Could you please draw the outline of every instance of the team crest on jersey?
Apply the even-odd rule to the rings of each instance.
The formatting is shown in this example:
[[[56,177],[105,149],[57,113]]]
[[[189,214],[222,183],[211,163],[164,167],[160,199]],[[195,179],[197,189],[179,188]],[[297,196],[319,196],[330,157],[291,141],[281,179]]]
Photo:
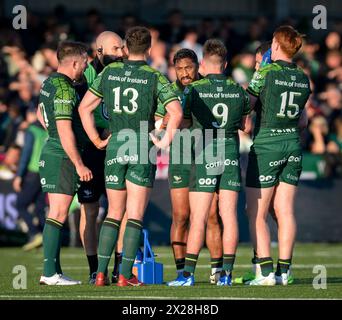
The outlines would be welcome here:
[[[187,87],[186,87],[183,92],[185,95],[189,93],[190,89]]]
[[[102,115],[104,119],[109,120],[109,117],[107,108],[103,102],[101,107],[102,113]]]

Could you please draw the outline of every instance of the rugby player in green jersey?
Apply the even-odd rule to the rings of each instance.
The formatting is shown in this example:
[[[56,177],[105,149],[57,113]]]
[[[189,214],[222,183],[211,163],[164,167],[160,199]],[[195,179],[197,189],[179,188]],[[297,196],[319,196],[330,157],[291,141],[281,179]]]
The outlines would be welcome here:
[[[95,285],[100,286],[105,285],[105,273],[112,253],[117,241],[122,215],[126,210],[128,218],[124,235],[123,248],[124,253],[118,282],[117,286],[138,286],[142,284],[132,273],[132,268],[140,241],[144,213],[155,176],[156,153],[151,157],[150,151],[153,151],[153,143],[159,148],[167,148],[182,120],[182,109],[177,97],[171,89],[169,81],[161,74],[147,65],[146,61],[150,51],[151,43],[151,36],[149,30],[143,27],[133,27],[127,31],[125,39],[128,52],[128,60],[113,63],[107,66],[97,78],[83,99],[80,106],[80,114],[83,125],[91,141],[99,148],[105,147],[106,142],[101,139],[94,123],[93,111],[103,98],[109,114],[109,122],[111,135],[106,154],[105,165],[106,189],[109,203],[108,214],[101,228],[98,252],[99,265]],[[154,128],[154,115],[159,100],[165,106],[170,116],[164,137],[160,140],[153,136],[151,137],[153,142],[149,141],[149,134]],[[141,130],[141,126],[146,126],[146,130]],[[127,136],[129,148],[125,148],[127,144]]]
[[[305,105],[311,92],[309,80],[305,73],[292,62],[292,58],[298,51],[302,44],[302,36],[290,26],[281,26],[274,32],[271,49],[272,53],[271,58],[273,62],[260,69],[255,73],[247,91],[251,96],[254,103],[258,101],[256,109],[257,118],[254,133],[254,142],[250,152],[246,179],[247,207],[251,236],[256,245],[257,261],[261,268],[261,272],[249,285],[273,285],[278,284],[287,285],[289,278],[289,269],[291,265],[293,249],[295,241],[296,225],[294,214],[294,200],[298,183],[302,168],[302,154],[299,136],[300,129],[306,126]],[[278,232],[279,254],[276,273],[273,272],[273,262],[270,251],[270,235],[267,223],[267,218],[272,198],[274,209],[278,224]]]
[[[191,114],[192,121],[191,134],[196,138],[192,145],[193,163],[190,178],[190,228],[187,243],[184,271],[180,277],[168,283],[169,286],[194,286],[194,273],[199,254],[204,241],[205,228],[214,193],[218,191],[219,205],[219,210],[223,225],[223,266],[217,285],[225,285],[230,286],[232,282],[232,273],[238,240],[237,204],[238,196],[241,186],[241,178],[239,160],[239,148],[238,129],[249,130],[245,126],[248,122],[248,115],[250,111],[249,98],[246,92],[238,85],[223,74],[227,64],[226,59],[227,51],[221,40],[211,39],[204,44],[201,72],[205,77],[198,81],[194,82],[185,89],[184,105],[185,109],[183,117],[187,118]],[[198,139],[194,132],[202,134]]]
[[[182,274],[185,262],[186,246],[188,232],[190,211],[189,196],[189,181],[191,168],[191,164],[186,164],[182,163],[182,154],[181,145],[177,146],[180,153],[180,163],[173,163],[172,158],[172,145],[171,143],[169,155],[170,155],[168,172],[172,207],[172,222],[170,234],[170,238],[177,272],[178,275]],[[219,278],[222,266],[222,246],[221,227],[219,221],[218,214],[217,197],[215,193],[210,211],[206,231],[206,244],[209,250],[211,258],[211,269],[210,282],[215,284]],[[183,99],[183,92],[186,86],[199,79],[198,69],[199,65],[196,53],[190,49],[181,49],[175,53],[173,60],[177,77],[177,81],[172,83],[172,89],[181,100]],[[163,122],[162,126],[167,125],[168,116],[162,104],[160,104],[155,115],[156,120]]]
[[[73,42],[64,42],[59,45],[57,52],[58,66],[57,71],[49,76],[43,83],[40,91],[38,117],[48,132],[48,139],[43,148],[39,163],[39,170],[43,192],[48,192],[49,204],[49,211],[44,228],[43,235],[44,266],[40,284],[51,285],[73,285],[81,283],[64,276],[60,265],[59,258],[62,236],[61,230],[68,215],[70,205],[77,190],[79,181],[88,181],[92,179],[92,173],[84,164],[81,158],[81,150],[86,138],[78,113],[79,97],[73,85],[74,81],[81,78],[87,65],[87,49],[84,44]]]
[[[97,232],[97,219],[99,211],[99,200],[102,194],[105,194],[104,163],[106,151],[97,149],[89,139],[84,147],[82,154],[82,158],[85,164],[92,171],[93,179],[87,182],[84,181],[80,183],[80,187],[77,193],[79,202],[81,203],[80,236],[87,257],[89,268],[89,283],[94,285],[98,266],[97,251],[97,245],[98,241]],[[123,42],[120,36],[113,32],[109,31],[103,31],[96,39],[96,56],[88,65],[84,73],[85,81],[85,90],[83,90],[83,95],[106,65],[114,61],[123,57]],[[104,138],[108,135],[108,116],[107,111],[102,101],[95,110],[94,113],[96,127],[101,137]],[[114,274],[117,269],[120,261],[120,255],[116,251],[115,256],[115,261]],[[117,251],[121,252],[122,246]],[[124,229],[124,225],[120,228]]]

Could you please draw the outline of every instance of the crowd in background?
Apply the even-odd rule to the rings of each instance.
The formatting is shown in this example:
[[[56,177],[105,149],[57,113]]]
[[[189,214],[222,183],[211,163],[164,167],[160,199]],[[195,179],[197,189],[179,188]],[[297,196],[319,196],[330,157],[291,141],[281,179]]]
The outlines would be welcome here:
[[[16,31],[9,24],[2,22],[0,33],[0,162],[14,173],[20,156],[20,151],[24,141],[23,134],[30,120],[26,112],[37,106],[39,91],[42,81],[57,68],[56,49],[59,41],[68,39],[82,41],[89,45],[89,61],[95,56],[95,37],[108,28],[100,14],[95,9],[87,11],[82,24],[75,24],[63,7],[59,7],[51,15],[43,16],[28,13],[28,29]],[[148,25],[152,35],[152,50],[148,63],[168,77],[171,81],[175,81],[175,73],[172,60],[175,52],[181,48],[192,48],[201,60],[202,46],[207,39],[215,37],[224,41],[228,50],[228,62],[227,75],[246,88],[253,74],[255,65],[255,50],[261,43],[272,39],[272,31],[275,26],[266,17],[261,17],[251,22],[248,31],[244,34],[237,30],[234,20],[230,18],[217,20],[210,18],[203,19],[194,25],[189,25],[179,10],[173,10],[164,25],[150,25],[139,20],[135,15],[127,14],[121,18],[115,31],[123,37],[128,28],[135,25]],[[341,163],[342,145],[342,68],[341,33],[340,26],[336,25],[335,29],[328,30],[325,37],[317,41],[306,37],[304,45],[295,60],[299,66],[303,68],[310,78],[313,93],[306,107],[309,119],[309,126],[303,136],[303,148],[310,153],[324,155],[333,163]],[[332,170],[331,176],[340,173]],[[288,21],[296,27],[296,21]]]

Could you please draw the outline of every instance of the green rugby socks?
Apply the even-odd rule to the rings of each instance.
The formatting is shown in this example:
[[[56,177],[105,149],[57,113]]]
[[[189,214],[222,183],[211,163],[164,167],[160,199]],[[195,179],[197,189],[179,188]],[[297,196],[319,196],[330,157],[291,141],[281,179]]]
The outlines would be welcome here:
[[[62,236],[61,231],[63,224],[56,220],[47,217],[45,224],[43,232],[43,245],[44,263],[43,276],[50,277],[57,273],[61,273],[61,270],[59,260],[59,253],[61,244],[61,240]],[[58,270],[56,269],[58,264]]]
[[[98,255],[98,267],[97,272],[101,272],[106,273],[109,262],[117,241],[118,236],[121,222],[117,220],[109,218],[106,218],[103,223],[101,228],[99,240]]]
[[[121,274],[127,279],[132,278],[132,268],[136,257],[137,251],[140,245],[141,234],[142,226],[142,222],[138,220],[132,219],[127,219],[126,229],[124,234],[123,245],[123,253],[121,269]]]

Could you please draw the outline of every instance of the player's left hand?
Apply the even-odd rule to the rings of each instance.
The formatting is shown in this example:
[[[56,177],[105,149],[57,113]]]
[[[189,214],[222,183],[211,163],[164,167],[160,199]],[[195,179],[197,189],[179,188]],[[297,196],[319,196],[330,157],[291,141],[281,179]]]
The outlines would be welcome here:
[[[98,143],[96,145],[97,148],[101,150],[104,150],[106,147],[111,137],[111,133],[106,139],[102,140]]]

